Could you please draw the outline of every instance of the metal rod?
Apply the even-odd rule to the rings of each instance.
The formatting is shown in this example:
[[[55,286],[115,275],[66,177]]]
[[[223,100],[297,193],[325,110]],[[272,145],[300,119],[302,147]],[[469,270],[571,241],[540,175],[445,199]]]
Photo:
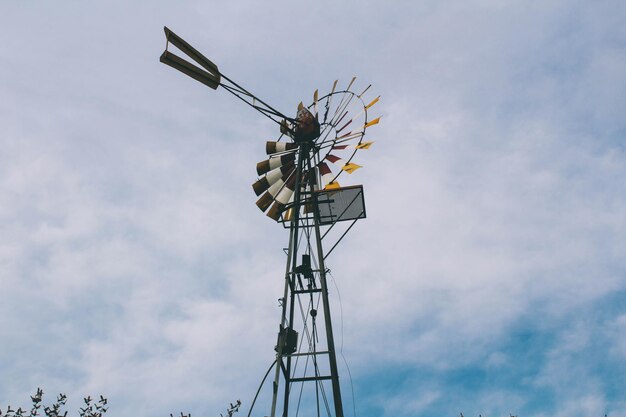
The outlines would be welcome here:
[[[330,250],[324,257],[324,259],[331,254],[334,249],[338,244],[345,236],[353,226],[359,218],[356,218],[343,234],[341,236],[335,244]],[[361,214],[363,213],[362,211]]]
[[[330,315],[330,304],[328,298],[328,291],[326,279],[326,269],[324,265],[324,256],[320,231],[319,208],[316,193],[313,196],[313,203],[315,234],[318,255],[320,274],[320,282],[322,289],[321,295],[324,309],[324,316],[327,340],[327,344],[329,353],[329,363],[331,374],[331,379],[333,395],[333,400],[335,411],[335,417],[343,417],[343,410],[335,351],[334,338],[332,328],[332,323]]]
[[[259,98],[255,96],[250,93],[244,88],[239,85],[235,82],[230,79],[226,76],[224,74],[220,73],[221,77],[225,79],[247,94],[248,95],[255,98],[258,101],[264,105],[269,109],[280,115],[284,118],[290,120],[294,120],[283,115],[268,104]]]
[[[285,276],[285,284],[284,288],[281,318],[281,323],[279,327],[279,332],[285,327],[286,323],[287,308],[290,285],[290,276],[292,260],[294,257],[293,247],[297,242],[297,215],[295,215],[291,223],[287,256]],[[277,348],[277,362],[282,366],[277,366],[273,386],[273,393],[270,417],[276,417],[276,410],[279,384],[280,380],[280,371],[283,364],[282,346],[278,343]],[[302,167],[299,160],[298,168]],[[297,178],[295,182],[299,182]]]
[[[290,247],[291,255],[287,264],[286,285],[285,292],[291,285],[291,276],[288,272],[295,271],[297,264],[298,249],[299,245],[298,240],[300,216],[300,209],[301,179],[304,161],[309,151],[306,146],[301,146],[299,150],[298,166],[294,174],[296,177],[294,193],[294,197],[293,220],[291,224],[292,235],[293,239]],[[284,391],[283,408],[283,416],[288,415],[291,368],[291,356],[287,356],[286,361],[286,378]],[[289,318],[287,321],[284,313],[283,320],[287,327],[292,327],[294,314],[295,300],[295,295],[292,287],[289,303]],[[287,297],[287,292],[284,296]]]
[[[322,241],[324,238],[341,218],[354,202],[361,194],[362,196],[362,191],[360,191],[360,192],[356,194],[354,198],[352,200],[346,207],[333,223],[326,231],[322,237],[321,236]],[[359,219],[360,215],[363,215],[363,210],[359,215],[355,221]]]

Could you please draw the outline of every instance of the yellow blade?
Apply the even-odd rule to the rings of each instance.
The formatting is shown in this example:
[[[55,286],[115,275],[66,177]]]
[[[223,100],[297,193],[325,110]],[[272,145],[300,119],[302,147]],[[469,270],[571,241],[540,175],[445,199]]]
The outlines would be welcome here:
[[[367,123],[364,127],[367,128],[371,126],[375,125],[379,123],[381,117],[379,117]]]
[[[349,163],[345,165],[344,165],[341,169],[351,174],[352,173],[356,170],[362,167],[362,166],[359,165],[354,163]]]
[[[375,141],[371,141],[369,142],[364,142],[356,146],[356,149],[369,149],[374,142]]]
[[[328,190],[340,188],[340,186],[338,182],[335,181],[331,182],[323,188],[326,190]]]
[[[365,109],[368,109],[378,102],[380,98],[380,96],[379,96],[376,98],[366,106],[365,105]]]
[[[283,219],[286,221],[290,221],[292,218],[294,213],[294,209],[291,207],[285,211],[283,215]]]
[[[317,102],[318,100],[318,90],[316,89],[314,93],[313,99],[314,97],[314,102]]]
[[[331,89],[331,94],[334,93],[338,82],[338,80],[335,80],[333,84],[332,91]]]
[[[303,106],[304,107],[302,102],[301,101],[298,105],[298,111],[302,110]]]

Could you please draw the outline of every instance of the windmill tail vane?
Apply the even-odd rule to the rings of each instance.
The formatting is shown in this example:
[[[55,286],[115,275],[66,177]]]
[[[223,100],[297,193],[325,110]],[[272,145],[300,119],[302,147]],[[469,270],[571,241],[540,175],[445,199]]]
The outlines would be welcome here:
[[[251,416],[259,394],[273,369],[272,385],[267,390],[272,404],[258,415],[274,417],[303,414],[343,417],[344,413],[335,347],[325,260],[357,221],[366,217],[363,189],[361,185],[341,187],[337,179],[344,173],[351,174],[362,167],[353,161],[358,151],[370,149],[374,141],[363,141],[367,129],[378,124],[381,117],[371,118],[368,114],[381,96],[366,101],[364,96],[370,85],[360,92],[354,90],[356,77],[352,78],[345,88],[340,87],[339,81],[334,81],[328,93],[322,94],[315,90],[309,106],[300,102],[293,118],[283,114],[223,74],[214,63],[165,26],[166,48],[159,60],[214,90],[221,87],[279,125],[278,137],[265,143],[266,158],[256,164],[257,179],[252,185],[259,209],[289,231],[283,293],[279,300],[280,318],[273,362],[262,381],[247,416]],[[197,64],[182,58],[169,50],[170,43]],[[332,238],[331,247],[326,253],[324,248]]]
[[[220,72],[217,66],[183,39],[168,28],[164,27],[166,38],[166,48],[160,57],[159,61],[176,69],[207,86],[215,90],[220,86],[272,120],[280,125],[283,120],[288,120],[293,121],[293,119],[284,115],[236,83]],[[199,67],[185,60],[169,50],[170,43],[198,64]]]

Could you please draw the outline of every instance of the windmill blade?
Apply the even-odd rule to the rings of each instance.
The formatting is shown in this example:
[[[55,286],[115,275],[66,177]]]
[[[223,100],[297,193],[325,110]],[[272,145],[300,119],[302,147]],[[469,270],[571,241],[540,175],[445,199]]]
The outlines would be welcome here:
[[[368,109],[378,102],[380,98],[380,96],[377,97],[371,102],[365,106],[365,109]]]
[[[275,199],[278,194],[284,189],[287,183],[292,178],[284,178],[284,177],[279,180],[270,186],[266,192],[257,200],[256,205],[264,212],[266,211]]]
[[[347,87],[346,90],[350,90],[350,88],[356,79],[358,77],[354,76]]]
[[[331,154],[327,154],[329,155],[326,155],[325,160],[327,160],[341,168],[342,170],[351,174],[352,173],[363,166],[350,162],[347,163],[341,158]]]
[[[369,141],[367,142],[363,142],[355,146],[356,149],[362,149],[364,150],[369,149],[374,142],[375,141]]]
[[[333,140],[328,141],[326,140],[328,135],[325,136],[320,146],[320,150],[329,148],[334,149],[342,149],[351,148],[353,145],[340,145],[343,143],[351,141],[355,139],[361,140],[364,135],[367,128],[377,124],[380,122],[381,116],[368,122],[367,121],[367,110],[376,104],[380,99],[379,95],[366,105],[363,102],[363,107],[361,111],[335,131],[337,134],[341,133],[351,124],[356,120],[361,118],[362,114],[366,114],[365,119],[356,130],[352,130],[342,134]],[[336,127],[348,113],[346,110],[335,123]],[[357,147],[356,149],[368,149],[371,144],[370,143],[361,147]]]
[[[334,155],[328,153],[324,159],[334,164],[341,165],[345,164],[344,163],[343,159]]]
[[[332,125],[336,127],[339,123],[343,122],[342,121],[348,113],[348,111],[345,111],[341,116],[336,122]]]
[[[382,116],[371,121],[366,123],[359,128],[355,131],[350,131],[340,136],[336,139],[334,143],[338,144],[346,142],[356,138],[361,138],[365,133],[365,129],[374,125],[378,125]],[[321,146],[322,149],[327,146]]]
[[[284,175],[278,180],[271,185],[267,190],[259,199],[256,204],[263,211],[265,211],[285,188],[290,188],[293,193],[296,177],[296,175],[294,175],[295,169],[289,173]]]
[[[322,137],[321,143],[325,143],[326,142],[334,128],[343,120],[348,113],[348,111],[344,111],[342,115],[339,108],[338,108],[332,118],[330,123],[331,124],[325,125],[324,129],[320,133],[320,137]],[[336,115],[341,114],[341,117],[338,118],[340,119],[334,120]]]
[[[267,160],[262,161],[257,164],[257,174],[260,176],[271,170],[287,164],[295,160],[295,154],[290,153],[282,155],[279,156],[271,157]]]
[[[272,183],[270,187],[269,187],[267,191],[274,199],[284,187],[291,177],[292,172],[290,173],[282,176]]]
[[[267,192],[266,192],[257,200],[256,204],[263,213],[267,210],[274,200],[273,196]]]
[[[284,211],[283,216],[283,220],[286,222],[292,221],[294,213],[294,209],[293,207],[289,207],[288,209]],[[277,219],[276,221],[278,221]]]
[[[353,119],[351,119],[346,123],[345,123],[342,127],[335,132],[338,134],[342,131],[349,125],[352,123]]]
[[[279,221],[281,213],[285,210],[286,203],[284,204],[280,203],[276,201],[267,212],[267,216],[271,218],[276,221]]]
[[[364,128],[367,128],[374,125],[378,124],[382,116],[381,116],[365,124]]]
[[[362,166],[352,162],[349,162],[343,165],[341,169],[346,172],[350,174],[362,167]]]
[[[351,108],[349,110],[348,108],[355,97],[359,98],[356,94],[352,93],[348,97],[344,96],[340,101],[335,112],[335,114],[331,119],[330,124],[336,127],[341,121],[345,115],[350,112]],[[355,76],[351,81],[350,86],[356,78]],[[356,104],[361,101],[359,99]],[[340,114],[342,117],[338,118]]]
[[[370,141],[366,142],[362,142],[357,144],[343,145],[338,145],[332,146],[331,150],[335,150],[356,149],[369,149],[374,142],[375,141]]]
[[[204,68],[204,70],[192,64],[171,52],[166,49],[160,57],[160,62],[170,66],[178,70],[213,89],[216,89],[220,85],[221,75],[216,65],[168,28],[164,27],[167,42],[171,43],[197,63]]]
[[[351,118],[349,122],[337,131],[338,134],[341,131],[353,121],[357,119],[368,109],[378,102],[380,98],[380,96],[378,96],[371,102],[365,106],[364,107],[360,112]],[[380,119],[380,117],[371,122],[371,125],[376,124],[377,124]],[[365,128],[371,126],[369,125],[365,125]],[[340,119],[336,124],[340,123]]]
[[[263,177],[256,181],[252,186],[257,196],[267,190],[273,185],[282,179],[282,178],[287,177],[292,174],[295,169],[295,165],[293,162],[286,165],[277,168],[270,171]]]
[[[362,96],[366,93],[365,92],[371,87],[371,83],[361,94],[351,96],[344,104],[343,99],[339,106],[335,114],[339,114],[346,109],[354,97],[357,97],[360,101]],[[351,121],[353,121],[360,117],[366,110],[370,108],[380,100],[380,96],[378,96],[366,105],[363,108],[359,113],[352,117]],[[341,117],[340,119],[334,122],[330,123],[336,126],[340,123],[343,118],[349,111],[346,111]],[[356,78],[355,76],[350,83],[348,89],[352,84]]]
[[[299,146],[298,144],[289,142],[266,141],[266,153],[269,155],[277,153],[291,151],[295,151]]]
[[[361,128],[360,130],[348,132],[341,136],[337,138],[336,143],[342,143],[348,141],[349,141],[355,138],[364,136],[364,128]]]
[[[334,176],[329,166],[324,162],[320,162],[318,165],[318,168],[322,183],[324,187],[324,188],[330,183],[331,183],[334,178]]]
[[[285,185],[276,196],[274,203],[268,212],[267,216],[277,221],[279,220],[280,214],[284,211],[285,207],[289,202],[293,196],[295,187],[295,174],[285,184]]]
[[[364,129],[355,132],[351,131],[337,138],[333,141],[329,141],[325,143],[320,146],[320,150],[330,148],[341,145],[347,142],[353,141],[355,139],[361,140],[365,133]]]
[[[282,178],[286,178],[290,176],[295,170],[295,164],[292,162],[286,165],[275,169],[267,173],[265,177],[264,177],[270,186],[272,185]]]

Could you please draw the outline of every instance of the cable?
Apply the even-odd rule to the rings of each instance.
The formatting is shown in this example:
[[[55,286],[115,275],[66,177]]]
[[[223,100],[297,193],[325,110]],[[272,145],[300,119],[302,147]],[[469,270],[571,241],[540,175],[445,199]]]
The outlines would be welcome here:
[[[247,417],[250,417],[251,414],[256,401],[262,387],[265,381],[271,370],[277,362],[277,359],[275,359],[270,366],[267,371],[261,382],[253,400],[248,414]]]
[[[340,318],[341,338],[341,342],[339,351],[348,372],[351,388],[353,407],[353,411],[354,417],[356,417],[356,408],[354,388],[352,377],[351,373],[350,368],[345,357],[343,353],[344,332],[343,319],[343,310],[340,292],[337,284],[330,270],[327,270],[328,274],[331,278],[337,292],[340,309]]]

